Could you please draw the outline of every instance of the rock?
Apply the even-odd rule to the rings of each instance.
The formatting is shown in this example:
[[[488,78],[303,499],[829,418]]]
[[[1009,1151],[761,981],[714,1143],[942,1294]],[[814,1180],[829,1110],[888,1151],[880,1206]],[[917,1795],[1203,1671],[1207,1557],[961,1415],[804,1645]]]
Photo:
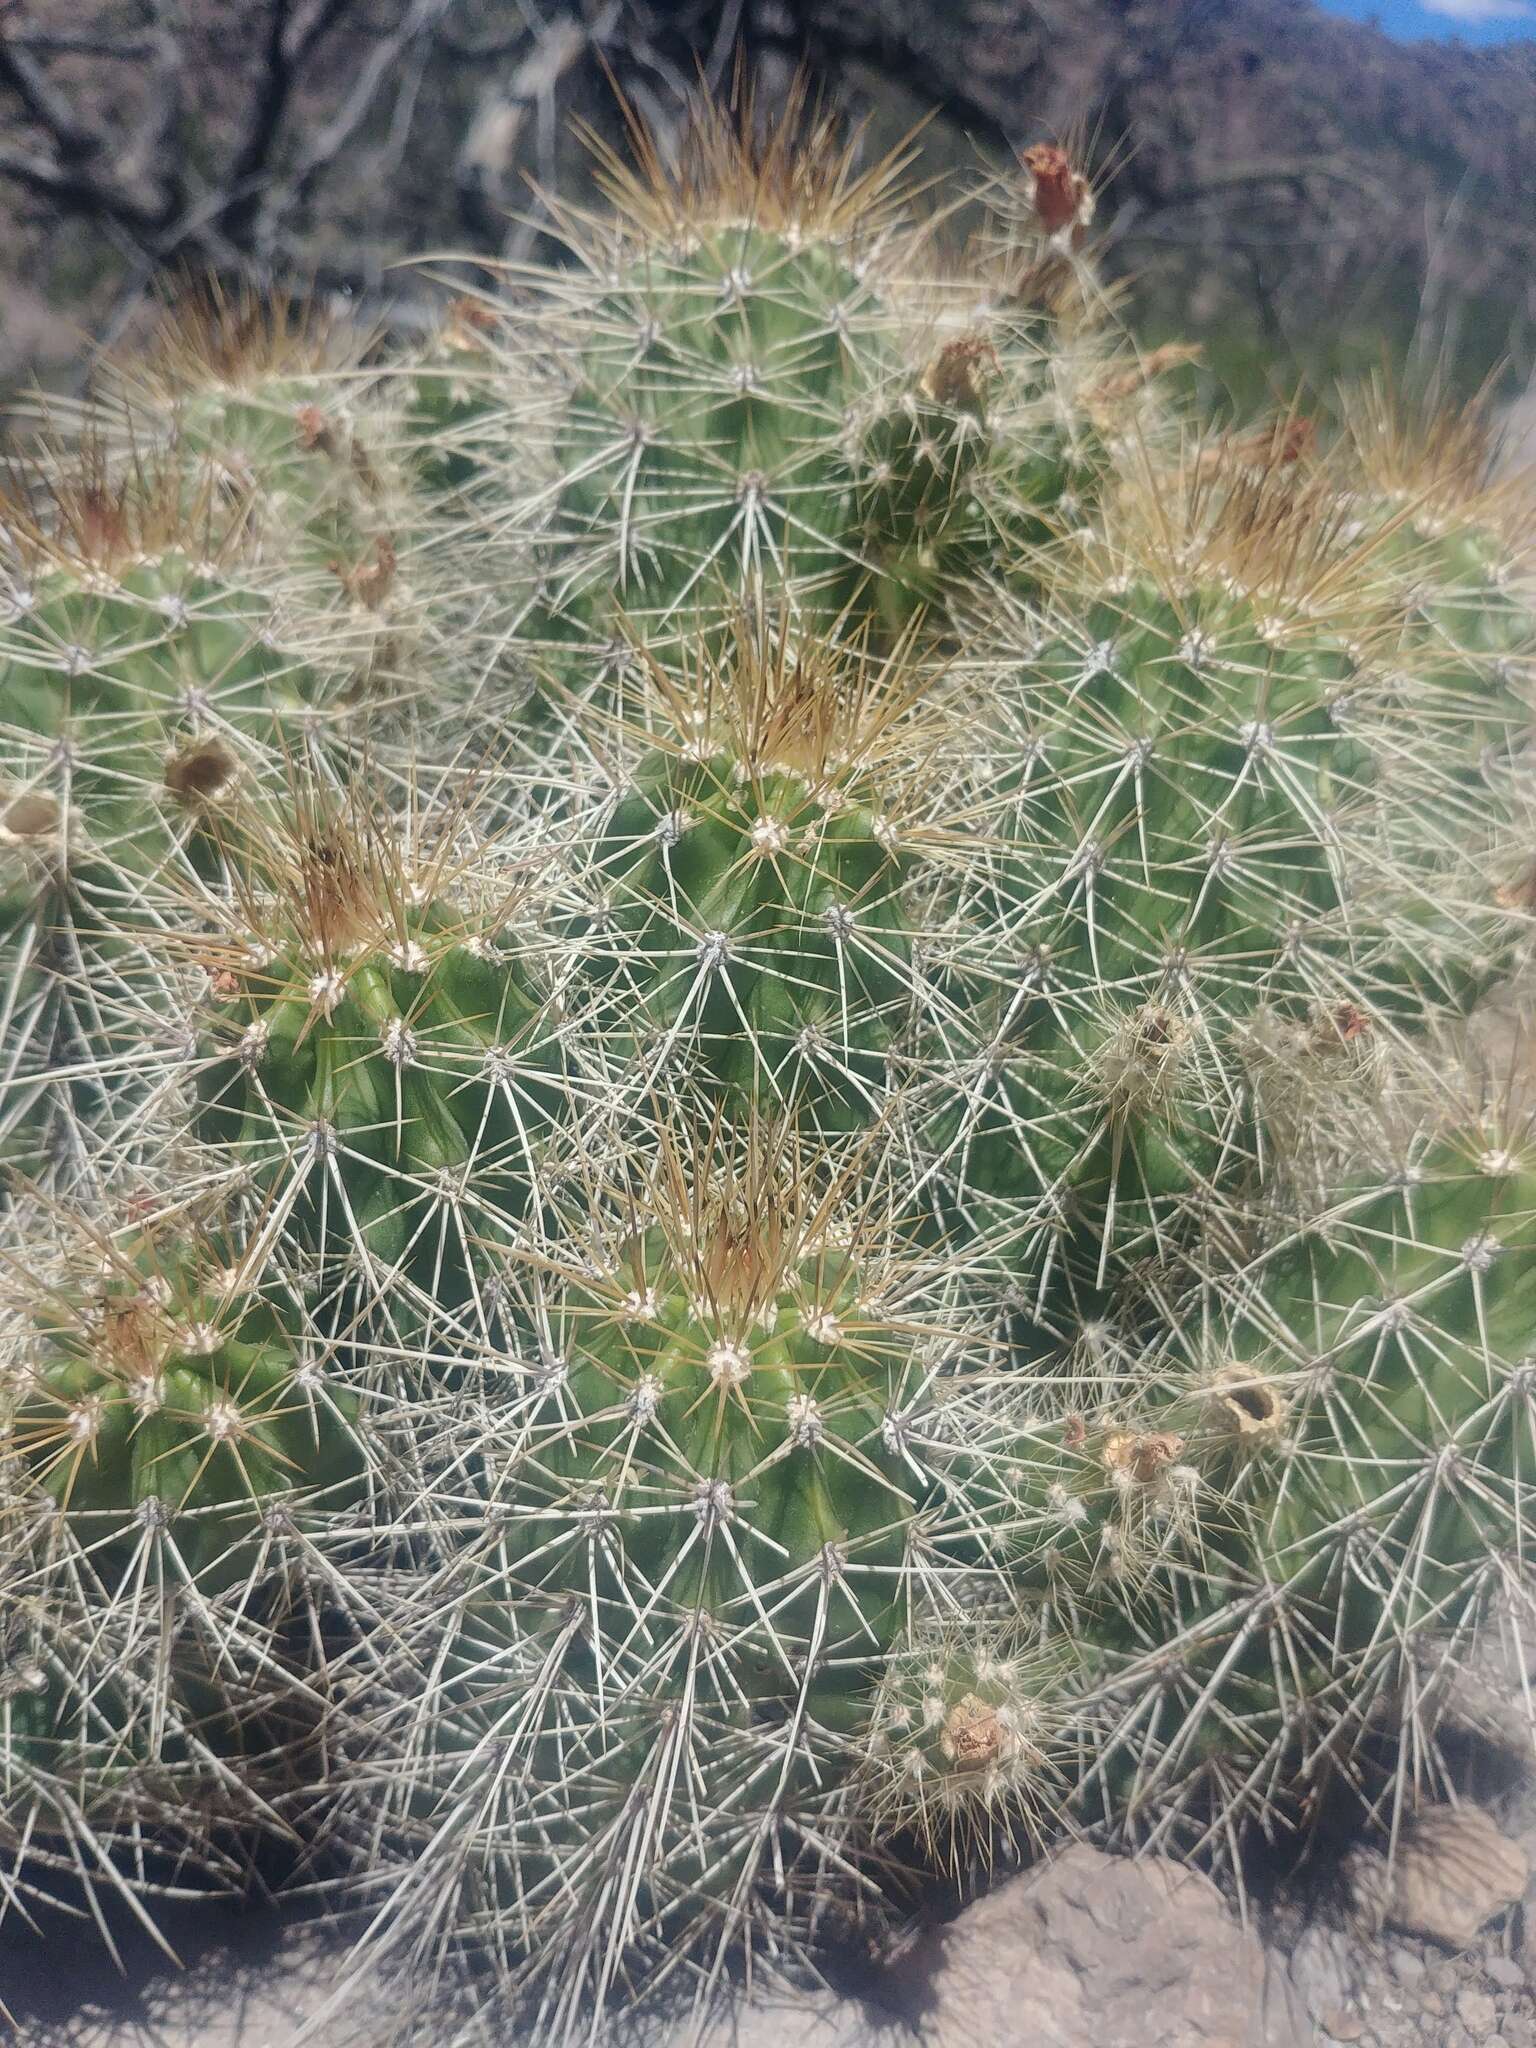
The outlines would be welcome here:
[[[1457,2016],[1475,2040],[1481,2040],[1491,2034],[1497,2022],[1498,2014],[1494,2001],[1490,1995],[1474,1988],[1464,1988],[1457,1997]]]
[[[1290,1963],[1291,1982],[1315,2020],[1321,2021],[1324,2014],[1349,2011],[1359,1989],[1356,1959],[1347,1935],[1339,1928],[1315,1924],[1306,1928],[1293,1945]]]
[[[858,2004],[828,1994],[799,1996],[786,1994],[780,1998],[770,1995],[734,2009],[697,2038],[697,2048],[791,2048],[866,2048],[874,2048],[896,2038],[880,2032]],[[692,2048],[696,2037],[685,2029],[674,2038],[680,2043],[685,2039]]]
[[[1500,1955],[1492,1955],[1485,1960],[1483,1966],[1484,1974],[1494,1983],[1505,1989],[1524,1989],[1527,1982],[1525,1970],[1511,1958]]]
[[[968,1909],[943,1935],[932,1976],[932,2003],[923,2025],[924,2048],[988,2048],[1017,2041],[1033,2048],[1293,2048],[1310,2048],[1315,2036],[1290,1996],[1283,1973],[1269,1970],[1258,1939],[1240,1926],[1209,1879],[1158,1857],[1131,1862],[1077,1844],[1039,1872],[1017,1877]]]
[[[1426,1965],[1422,1957],[1413,1951],[1400,1946],[1394,1946],[1390,1952],[1390,1966],[1393,1974],[1400,1983],[1412,1986],[1422,1981],[1426,1973]]]
[[[1482,1808],[1464,1804],[1427,1807],[1405,1831],[1390,1862],[1380,1850],[1356,1850],[1347,1862],[1357,1912],[1376,1926],[1386,1923],[1461,1948],[1471,1944],[1486,1921],[1520,1900],[1530,1872],[1525,1850],[1508,1838]]]
[[[1330,2008],[1321,2018],[1321,2025],[1329,2040],[1347,2044],[1361,2041],[1367,2030],[1363,2020],[1344,2011]]]
[[[1527,1646],[1510,1613],[1504,1612],[1498,1625],[1485,1629],[1469,1652],[1463,1648],[1424,1674],[1426,1696],[1434,1698],[1442,1718],[1521,1763],[1530,1761],[1536,1729],[1533,1725],[1528,1681],[1532,1675]],[[1529,1057],[1529,1047],[1519,1042],[1529,1036],[1530,990],[1520,989],[1513,996],[1514,1024],[1491,1007],[1489,1016],[1478,1020],[1483,1058],[1510,1060],[1508,1045],[1512,1027],[1518,1052]]]

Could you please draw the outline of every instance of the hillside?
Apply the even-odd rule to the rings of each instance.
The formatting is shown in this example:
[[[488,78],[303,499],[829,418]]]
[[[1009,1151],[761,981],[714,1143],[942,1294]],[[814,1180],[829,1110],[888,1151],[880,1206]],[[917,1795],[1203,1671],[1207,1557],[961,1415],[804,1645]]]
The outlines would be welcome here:
[[[176,14],[119,0],[26,0],[0,13],[0,268],[0,381],[75,353],[80,329],[123,328],[156,272],[206,268],[322,279],[373,294],[405,251],[453,246],[490,253],[507,240],[506,213],[529,207],[527,173],[568,186],[579,181],[579,151],[560,138],[572,113],[615,127],[608,70],[653,118],[670,119],[698,67],[725,77],[732,29],[779,82],[797,60],[890,133],[936,103],[942,114],[926,133],[932,169],[1054,135],[1076,135],[1102,178],[1110,264],[1136,279],[1146,325],[1205,334],[1216,367],[1241,388],[1259,355],[1325,368],[1407,348],[1419,322],[1421,349],[1448,337],[1464,381],[1510,356],[1522,370],[1536,357],[1536,41],[1480,51],[1454,43],[1405,45],[1298,0],[1079,0],[1070,9],[1005,0],[747,0],[738,8],[632,0],[557,17],[533,40],[512,0],[192,0]],[[535,242],[533,227],[510,234],[514,254]]]
[[[1102,203],[1117,267],[1136,275],[1155,324],[1195,326],[1234,358],[1248,348],[1311,360],[1368,361],[1385,338],[1405,348],[1421,315],[1426,343],[1448,333],[1464,377],[1478,377],[1507,354],[1526,367],[1536,353],[1536,41],[1479,51],[1456,43],[1406,45],[1299,0],[1087,0],[1071,9],[1070,27],[1015,6],[970,0],[958,12],[910,4],[899,15],[913,84],[929,79],[963,120],[1002,134],[1086,132],[1099,163],[1113,168]],[[838,17],[854,24],[876,17],[860,7]]]

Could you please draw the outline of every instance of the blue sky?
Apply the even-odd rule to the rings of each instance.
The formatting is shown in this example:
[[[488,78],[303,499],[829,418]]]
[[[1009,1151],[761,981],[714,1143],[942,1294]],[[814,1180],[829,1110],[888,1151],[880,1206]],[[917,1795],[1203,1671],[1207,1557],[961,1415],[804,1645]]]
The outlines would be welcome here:
[[[1469,43],[1489,44],[1525,37],[1536,40],[1536,0],[1319,0],[1328,11],[1363,20],[1374,16],[1385,31],[1401,39],[1460,37]]]

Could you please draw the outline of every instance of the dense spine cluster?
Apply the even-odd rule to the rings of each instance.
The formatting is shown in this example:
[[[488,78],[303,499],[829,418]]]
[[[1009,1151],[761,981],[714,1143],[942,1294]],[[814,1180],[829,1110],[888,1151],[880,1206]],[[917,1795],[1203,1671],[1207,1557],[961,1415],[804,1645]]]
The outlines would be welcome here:
[[[1153,1489],[1180,1486],[1180,1514],[1164,1520],[1138,1568],[1138,1603],[1156,1597],[1157,1637],[1138,1614],[1092,1641],[1088,1719],[1097,1725],[1101,1762],[1092,1801],[1115,1832],[1200,1836],[1267,1817],[1283,1784],[1324,1789],[1336,1772],[1353,1775],[1367,1801],[1395,1804],[1390,1758],[1409,1779],[1395,1796],[1436,1781],[1432,1732],[1455,1669],[1483,1629],[1527,1615],[1521,1558],[1532,1428],[1529,1341],[1532,1209],[1530,1121],[1492,1115],[1403,1141],[1367,1121],[1350,1132],[1379,1169],[1345,1168],[1330,1206],[1279,1231],[1248,1266],[1212,1269],[1170,1333],[1134,1406],[1111,1400],[1082,1438],[1100,1468],[1077,1495],[1074,1517],[1119,1569],[1130,1542],[1122,1503],[1149,1488],[1115,1486],[1109,1446],[1135,1441]],[[1117,1804],[1131,1782],[1140,1788],[1136,1807]]]
[[[126,1024],[117,1058],[111,1052],[114,1018],[156,974],[139,952],[139,936],[176,915],[178,901],[218,867],[218,826],[237,802],[260,802],[290,761],[323,756],[348,722],[348,678],[322,646],[303,652],[283,638],[273,595],[244,552],[248,498],[221,505],[199,487],[184,491],[178,447],[124,473],[97,447],[78,478],[62,478],[5,508],[9,558],[0,564],[5,610],[0,637],[0,1004],[8,1021],[0,1127],[13,1151],[35,1166],[62,1146],[71,1171],[84,1141],[111,1128],[118,1096],[135,1091],[143,1061]],[[60,1118],[51,1072],[85,1114]]]
[[[46,1896],[45,1871],[69,1871],[92,1893],[195,1889],[196,1875],[239,1887],[255,1845],[291,1834],[277,1803],[305,1743],[324,1715],[307,1675],[316,1612],[298,1563],[317,1528],[344,1528],[370,1490],[373,1461],[367,1425],[284,1266],[226,1228],[205,1229],[188,1216],[158,1225],[133,1214],[56,1229],[30,1215],[27,1269],[6,1274],[4,1363],[0,1370],[0,1536],[6,1562],[0,1693],[5,1729],[2,1847],[11,1897]]]
[[[455,1385],[431,1416],[447,1510],[479,1534],[468,1544],[434,1547],[434,1595],[390,1657],[396,1696],[385,1759],[364,1770],[407,1857],[396,1921],[422,1949],[520,1930],[520,1976],[573,2025],[586,1999],[606,1996],[638,1967],[718,1971],[742,1943],[770,1954],[780,1939],[760,1886],[766,1859],[805,1910],[860,1835],[854,1786],[866,1757],[862,1732],[889,1653],[915,1628],[936,1629],[1030,1540],[1024,1473],[1033,1401],[936,1263],[907,1247],[884,1203],[765,1123],[730,1144],[707,1124],[664,1141],[656,1168],[631,1175],[607,1219],[570,1230],[562,1259],[506,1272],[484,1328],[466,1314],[441,1319],[432,1351]],[[438,1907],[449,1884],[463,1903],[447,1922]],[[701,1811],[699,1784],[718,1788]]]
[[[419,416],[448,419],[453,476],[506,536],[514,634],[539,724],[577,701],[622,698],[633,635],[684,669],[729,628],[740,607],[764,600],[810,631],[872,633],[889,646],[916,622],[935,627],[990,586],[1033,581],[1034,550],[1076,519],[1103,466],[1103,420],[1124,414],[1142,379],[1111,371],[1099,336],[1075,342],[1070,377],[1048,344],[1053,322],[1018,299],[1019,277],[942,276],[898,195],[906,151],[865,169],[835,122],[804,119],[798,102],[773,126],[762,152],[744,157],[736,119],[708,112],[689,136],[675,174],[643,148],[638,170],[606,156],[599,170],[611,215],[563,214],[571,265],[534,281],[533,308],[455,310],[443,329],[442,362],[413,385]],[[529,363],[553,361],[553,374],[530,387]]]
[[[708,2002],[734,1972],[808,1968],[839,1926],[878,1926],[902,1857],[962,1880],[1073,1825],[1238,1856],[1247,1830],[1300,1824],[1325,1777],[1413,1793],[1449,1657],[1530,1599],[1523,1559],[1536,1187],[1527,1112],[1458,1102],[1449,1069],[1483,993],[1522,964],[1531,931],[1531,527],[1515,487],[1487,484],[1474,420],[1413,427],[1376,391],[1329,437],[1293,417],[1217,437],[1164,394],[1182,349],[1141,354],[1111,327],[1085,245],[1092,198],[1060,150],[1028,151],[1013,219],[947,269],[887,164],[793,106],[779,123],[704,111],[676,164],[602,162],[608,214],[565,217],[573,263],[455,306],[415,358],[312,326],[289,307],[212,306],[172,329],[148,373],[114,372],[77,446],[54,452],[4,514],[8,609],[0,630],[0,1129],[11,1201],[0,1369],[0,1910],[75,1875],[144,1904],[168,1885],[229,1884],[282,1847],[372,1910],[362,1948],[506,1997],[563,2043],[656,1996]]]
[[[380,1291],[417,1279],[431,1301],[462,1291],[471,1244],[498,1240],[529,1212],[555,1125],[571,1099],[577,1075],[567,1057],[547,960],[509,882],[498,901],[441,853],[411,863],[367,810],[323,802],[261,847],[240,880],[235,917],[202,953],[209,986],[200,1014],[193,1135],[238,1176],[243,1195],[265,1212],[267,1230],[319,1260],[322,1276]]]
[[[1157,487],[1157,534],[1114,531],[1093,549],[1071,608],[1032,610],[998,635],[975,715],[991,751],[989,830],[954,945],[975,1034],[969,1062],[939,1064],[933,1130],[965,1225],[1004,1224],[1022,1276],[1072,1237],[1099,1287],[1112,1266],[1178,1239],[1180,1220],[1261,1163],[1266,1068],[1282,1046],[1294,1072],[1412,1037],[1435,1005],[1458,1013],[1508,965],[1518,934],[1505,912],[1486,806],[1466,789],[1461,721],[1397,666],[1389,634],[1390,586],[1374,559],[1330,531],[1329,479],[1293,476],[1277,431],[1260,477],[1220,450],[1189,479],[1136,479],[1137,491]]]
[[[923,899],[941,891],[950,834],[939,812],[945,790],[959,791],[900,657],[874,658],[867,649],[842,649],[762,620],[740,620],[722,659],[705,657],[691,675],[669,677],[652,659],[650,728],[620,770],[592,841],[573,850],[580,896],[590,907],[579,919],[588,1034],[620,1054],[634,1089],[693,1084],[727,1105],[735,1118],[754,1111],[802,1121],[826,1134],[866,1129],[879,1119],[899,1085],[902,1049],[930,992],[919,959]]]

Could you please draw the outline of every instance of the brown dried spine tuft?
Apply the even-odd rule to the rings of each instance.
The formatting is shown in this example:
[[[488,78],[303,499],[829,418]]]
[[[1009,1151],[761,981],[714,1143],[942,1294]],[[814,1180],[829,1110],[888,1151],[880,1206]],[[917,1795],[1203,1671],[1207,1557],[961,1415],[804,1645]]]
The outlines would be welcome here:
[[[222,740],[212,737],[190,743],[167,758],[164,770],[164,783],[169,794],[190,805],[212,802],[226,795],[237,777],[239,765],[235,752]]]
[[[974,1693],[967,1693],[949,1711],[945,1721],[940,1746],[946,1759],[964,1770],[985,1769],[1005,1760],[1013,1748],[1013,1738],[997,1709],[987,1704]]]

